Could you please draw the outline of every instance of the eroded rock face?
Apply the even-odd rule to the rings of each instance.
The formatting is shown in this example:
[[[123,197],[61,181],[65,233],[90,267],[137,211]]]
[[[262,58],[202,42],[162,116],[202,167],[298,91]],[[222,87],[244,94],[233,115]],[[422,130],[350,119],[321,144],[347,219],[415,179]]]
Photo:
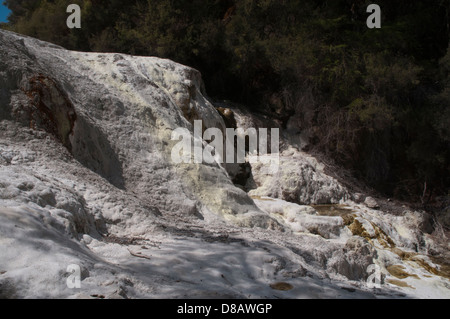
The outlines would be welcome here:
[[[168,60],[112,54],[72,52],[41,41],[0,30],[0,298],[355,298],[377,297],[367,288],[368,266],[376,263],[388,278],[399,265],[412,276],[405,279],[410,287],[400,291],[405,296],[436,296],[448,296],[447,283],[441,278],[446,271],[426,255],[435,244],[424,232],[430,232],[429,219],[421,213],[409,212],[395,216],[347,201],[348,209],[337,209],[328,215],[306,204],[339,203],[348,198],[348,191],[325,173],[321,164],[307,154],[283,144],[278,172],[273,174],[260,164],[247,164],[245,175],[239,165],[199,164],[176,164],[171,161],[171,132],[180,126],[192,132],[194,120],[202,120],[204,127],[272,127],[269,120],[236,110],[221,109],[222,117],[206,98],[200,75],[197,71]],[[80,267],[81,289],[72,289],[67,284],[71,264]],[[399,297],[399,291],[385,281],[380,291],[390,297]],[[241,188],[232,183],[238,178]]]
[[[323,166],[314,158],[293,148],[289,148],[280,154],[280,163],[278,171],[274,174],[268,167],[259,163],[252,165],[252,174],[255,189],[252,189],[249,194],[255,196],[267,196],[277,198],[296,203],[305,205],[316,204],[336,204],[349,198],[350,194],[345,187],[336,180],[323,172]]]
[[[73,132],[74,125],[77,119],[74,107],[66,95],[51,77],[39,74],[28,79],[20,89],[27,97],[29,101],[22,101],[25,103],[16,103],[12,109],[13,117],[33,129],[42,129],[50,133],[59,139],[64,146],[71,150],[72,146],[68,138]]]
[[[159,193],[158,199],[152,197],[150,202],[162,211],[174,211],[184,207],[188,215],[200,216],[203,209],[222,216],[229,215],[228,219],[249,226],[276,227],[274,222],[269,222],[267,215],[260,211],[246,194],[231,183],[224,169],[219,164],[207,165],[173,164],[169,154],[176,141],[171,141],[171,132],[180,127],[192,130],[193,120],[202,120],[205,128],[214,127],[224,130],[225,125],[221,116],[204,96],[203,85],[199,71],[162,59],[110,54],[72,52],[28,38],[23,38],[7,32],[2,32],[1,59],[12,63],[5,63],[1,81],[17,89],[8,91],[10,101],[2,102],[2,114],[34,129],[42,129],[58,138],[74,157],[86,167],[105,178],[116,187],[133,191],[139,197],[148,200],[150,194]],[[10,58],[11,52],[17,52],[17,56]]]
[[[373,265],[377,255],[376,250],[366,241],[363,238],[353,237],[346,242],[344,248],[336,250],[328,261],[327,266],[330,270],[342,275],[351,280],[364,280],[368,278],[368,266]]]
[[[217,103],[218,108],[226,122],[234,127],[239,128],[245,131],[251,128],[259,129],[263,128],[268,129],[268,138],[270,142],[270,131],[275,128],[280,130],[279,147],[280,153],[274,153],[279,159],[279,164],[275,171],[273,166],[267,165],[261,161],[244,165],[226,165],[229,175],[253,196],[265,196],[276,198],[303,205],[318,204],[335,204],[348,199],[352,196],[349,191],[335,179],[325,174],[323,165],[316,158],[301,151],[290,143],[289,129],[283,130],[279,122],[262,114],[257,116],[235,105],[224,103]],[[271,154],[271,143],[268,143],[268,153]]]

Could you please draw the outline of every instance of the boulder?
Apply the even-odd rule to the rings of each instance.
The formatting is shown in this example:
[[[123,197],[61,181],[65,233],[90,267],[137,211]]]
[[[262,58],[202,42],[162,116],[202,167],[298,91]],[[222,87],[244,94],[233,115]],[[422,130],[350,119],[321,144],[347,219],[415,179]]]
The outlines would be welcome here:
[[[171,159],[171,150],[178,141],[173,141],[171,134],[175,129],[184,128],[193,136],[193,120],[201,120],[205,128],[216,128],[224,130],[225,124],[221,116],[205,96],[204,87],[200,73],[196,70],[169,60],[152,57],[135,57],[118,54],[88,53],[69,51],[53,45],[6,31],[0,31],[0,58],[2,69],[0,74],[2,119],[7,119],[40,132],[44,131],[60,142],[75,159],[119,189],[132,192],[140,199],[163,213],[181,212],[190,217],[202,218],[202,211],[208,211],[225,218],[229,214],[233,216],[227,220],[244,221],[246,226],[273,225],[269,217],[257,208],[245,192],[233,185],[221,164],[176,164]],[[4,161],[16,163],[16,157],[4,154]],[[48,194],[42,200],[43,205],[51,199]]]
[[[364,204],[368,207],[374,209],[378,209],[379,207],[379,205],[374,198],[370,197],[366,197],[364,201]]]

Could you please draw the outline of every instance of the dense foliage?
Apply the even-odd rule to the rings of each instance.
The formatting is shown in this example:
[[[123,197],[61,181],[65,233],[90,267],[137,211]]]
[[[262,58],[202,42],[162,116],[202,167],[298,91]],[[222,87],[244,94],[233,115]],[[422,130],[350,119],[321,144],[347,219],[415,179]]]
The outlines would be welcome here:
[[[386,194],[404,198],[426,201],[437,195],[448,194],[450,182],[450,101],[449,0],[375,0],[382,9],[382,29],[369,29],[366,25],[368,1],[360,0],[188,0],[184,1],[170,0],[5,0],[12,12],[9,23],[5,28],[59,44],[69,49],[127,53],[141,55],[154,55],[171,59],[198,68],[203,74],[209,94],[214,98],[234,100],[260,112],[268,113],[285,122],[294,114],[302,128],[309,131],[315,147],[348,168],[369,184]],[[82,28],[70,30],[66,26],[66,8],[69,3],[78,3],[82,9]]]

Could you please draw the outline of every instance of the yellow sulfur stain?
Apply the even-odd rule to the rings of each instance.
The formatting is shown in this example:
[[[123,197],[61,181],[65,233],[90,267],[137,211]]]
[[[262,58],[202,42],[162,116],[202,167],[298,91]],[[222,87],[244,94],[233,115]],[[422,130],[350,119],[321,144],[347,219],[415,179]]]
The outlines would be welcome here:
[[[370,223],[374,230],[376,234],[372,235],[364,228],[364,225],[360,221],[355,218],[358,217],[354,214],[349,214],[347,215],[341,216],[344,221],[344,225],[347,226],[353,235],[363,237],[373,245],[373,240],[377,240],[385,248],[394,248],[395,244],[393,240],[379,227],[375,224],[371,222]]]
[[[395,277],[400,279],[404,279],[408,277],[413,277],[417,279],[421,279],[416,275],[412,275],[403,270],[405,269],[403,266],[399,265],[392,265],[387,267],[388,272]]]
[[[275,290],[286,291],[290,290],[294,288],[291,284],[284,282],[278,282],[270,285],[271,288]]]
[[[389,283],[400,287],[406,287],[410,288],[415,289],[415,288],[409,285],[405,282],[398,280],[394,279],[390,279],[386,281]]]
[[[341,205],[312,205],[313,208],[317,211],[319,215],[324,216],[344,216],[350,214],[354,212],[352,209],[346,208],[349,206]]]
[[[406,261],[410,261],[415,263],[430,273],[434,275],[440,276],[445,278],[450,279],[450,265],[446,262],[434,257],[430,257],[433,262],[439,266],[439,268],[434,267],[429,264],[424,260],[420,258],[418,254],[413,252],[405,252],[398,248],[394,248],[390,250],[397,254],[402,260]]]

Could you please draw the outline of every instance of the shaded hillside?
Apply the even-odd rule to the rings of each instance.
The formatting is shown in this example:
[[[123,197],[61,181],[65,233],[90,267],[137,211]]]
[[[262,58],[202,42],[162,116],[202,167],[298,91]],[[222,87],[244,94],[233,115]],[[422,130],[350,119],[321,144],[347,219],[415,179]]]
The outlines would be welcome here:
[[[292,1],[214,0],[171,1],[153,0],[116,1],[80,0],[63,1],[5,0],[13,14],[6,28],[61,45],[69,49],[151,55],[168,58],[196,68],[202,72],[208,92],[215,99],[226,99],[245,104],[251,109],[280,119],[287,129],[307,137],[309,150],[319,151],[354,172],[355,176],[385,194],[426,204],[439,195],[448,195],[450,172],[450,119],[449,72],[450,68],[448,0],[391,1],[377,0],[382,10],[382,29],[367,29],[366,24],[368,1],[358,0],[321,1],[317,0]],[[79,3],[82,9],[82,29],[69,30],[65,25],[67,15],[64,11],[69,3]]]

